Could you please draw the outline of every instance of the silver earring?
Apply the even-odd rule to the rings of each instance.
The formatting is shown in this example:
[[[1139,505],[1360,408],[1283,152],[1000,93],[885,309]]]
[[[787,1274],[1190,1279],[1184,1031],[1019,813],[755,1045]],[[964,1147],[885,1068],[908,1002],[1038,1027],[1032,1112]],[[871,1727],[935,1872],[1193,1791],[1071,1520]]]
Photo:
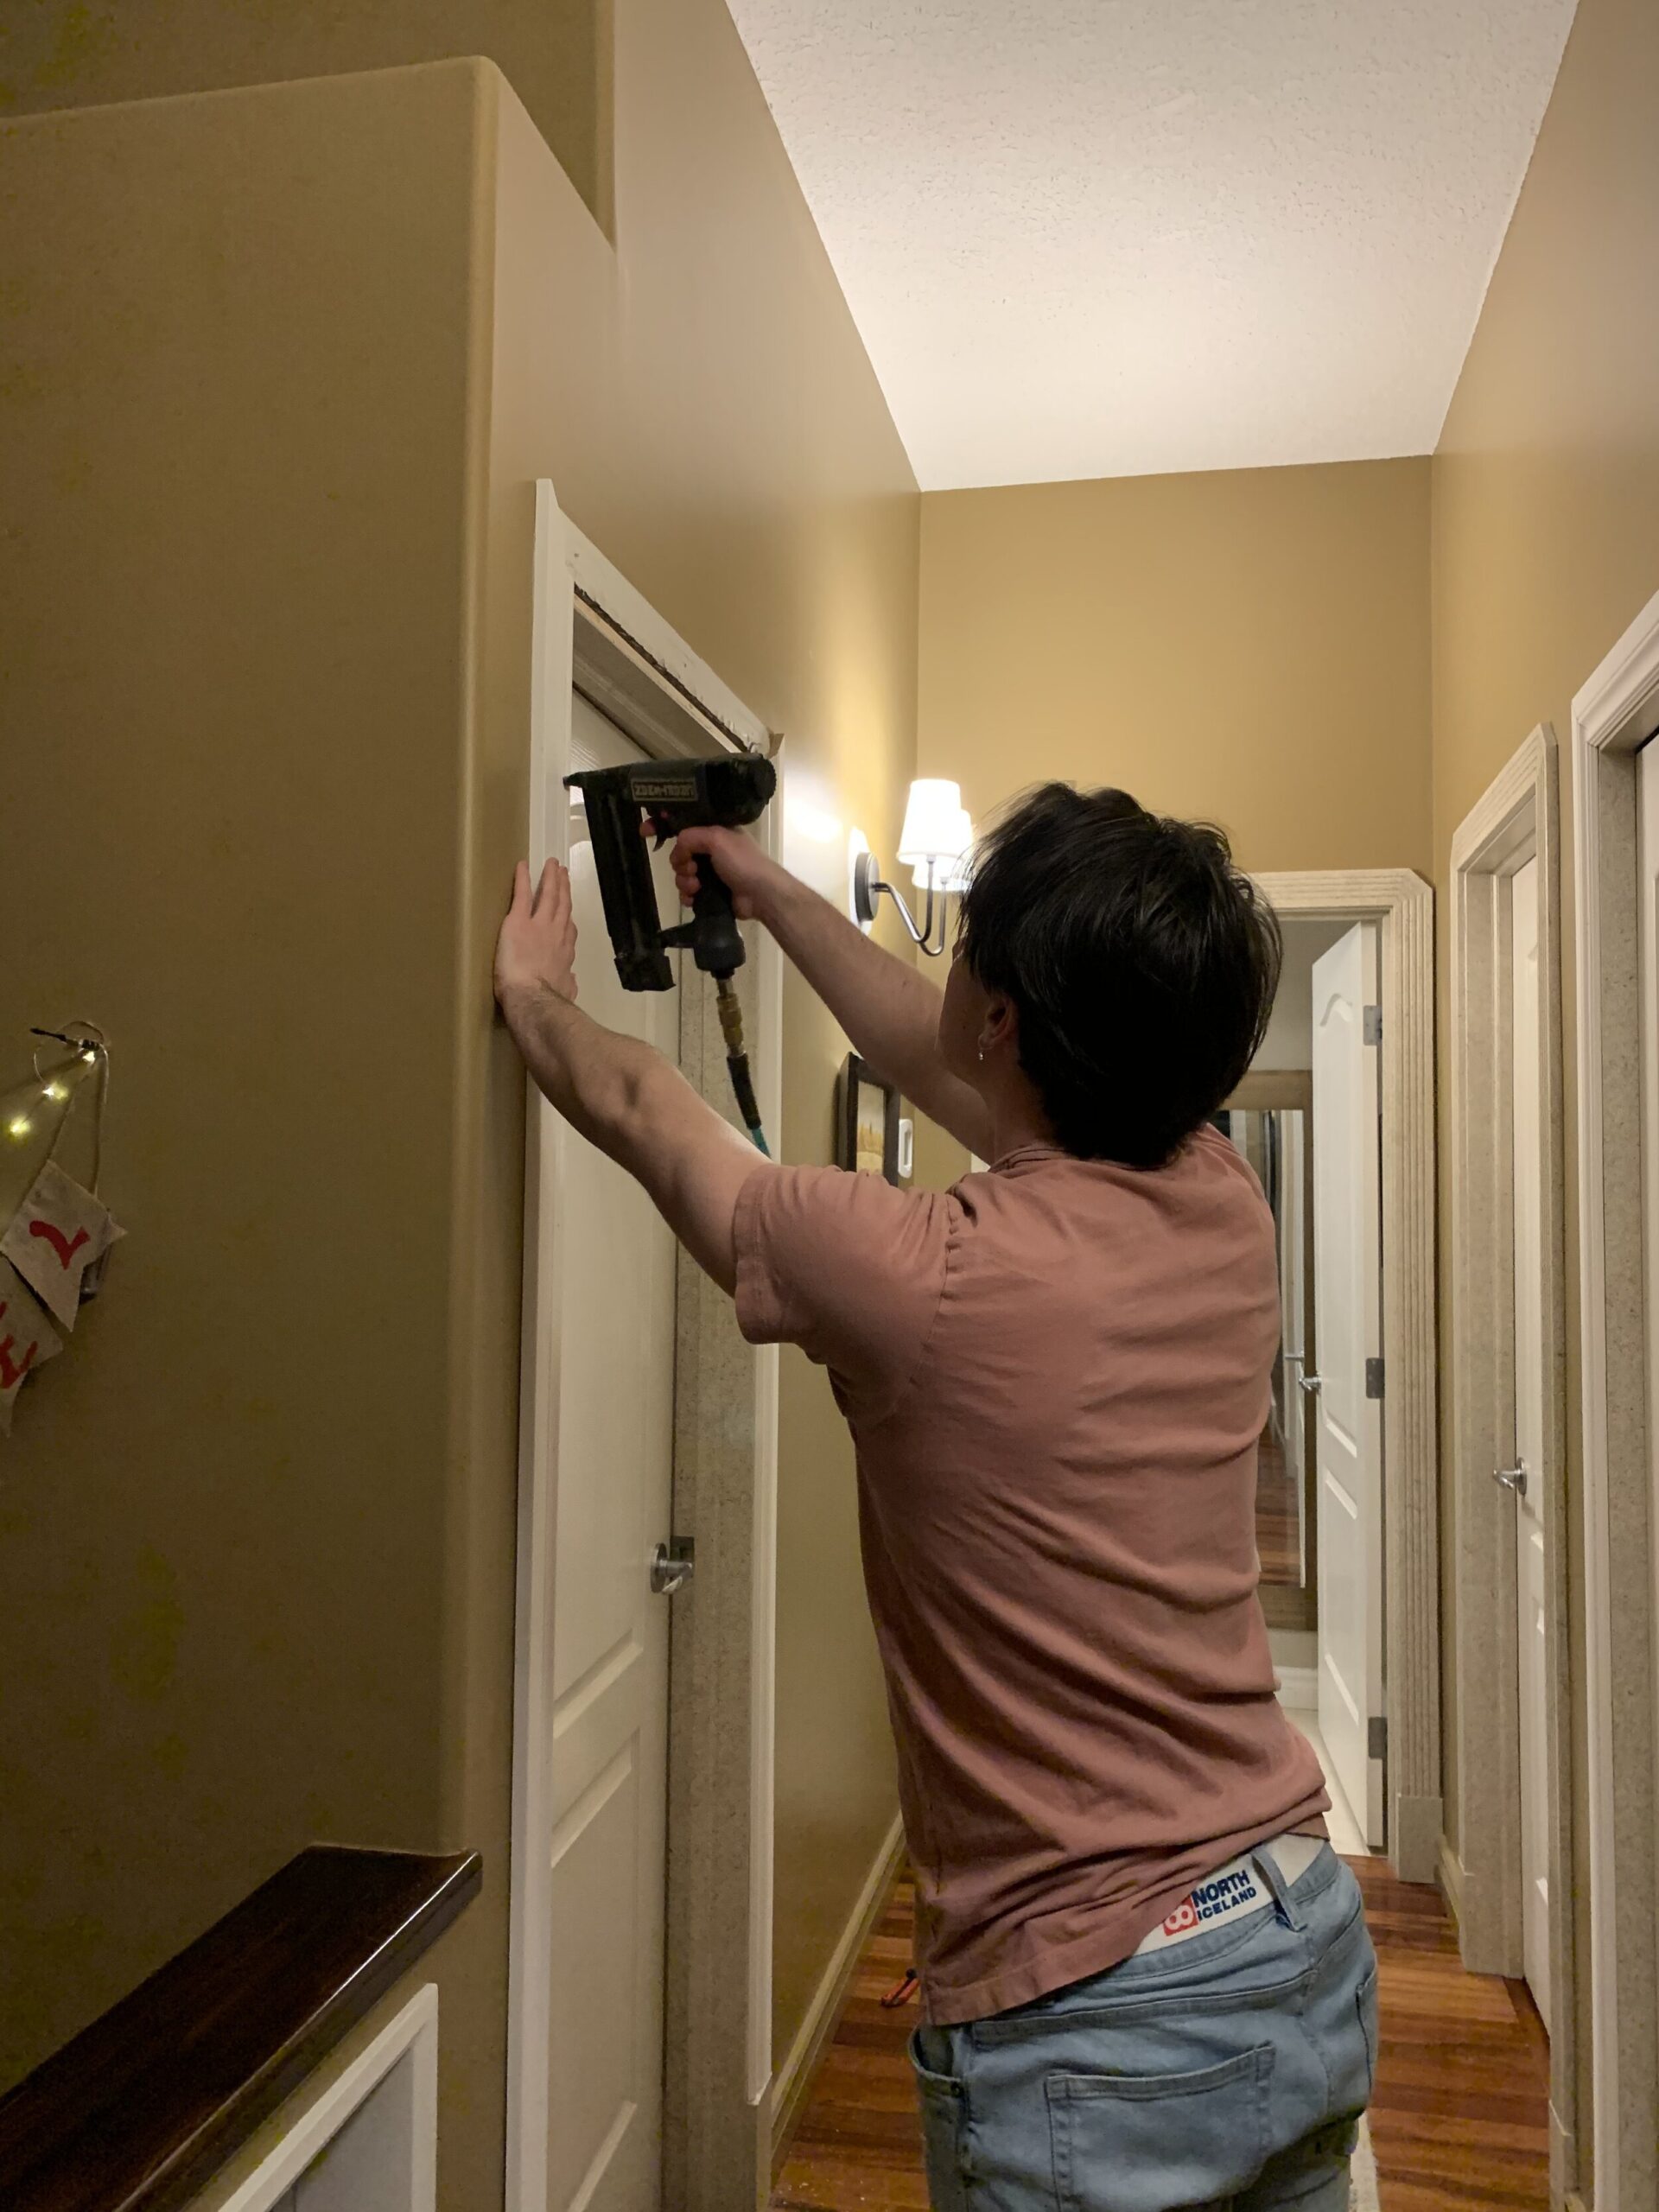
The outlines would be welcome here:
[[[985,1058],[985,1055],[983,1048],[979,1048],[977,1056],[980,1063],[982,1064]]]

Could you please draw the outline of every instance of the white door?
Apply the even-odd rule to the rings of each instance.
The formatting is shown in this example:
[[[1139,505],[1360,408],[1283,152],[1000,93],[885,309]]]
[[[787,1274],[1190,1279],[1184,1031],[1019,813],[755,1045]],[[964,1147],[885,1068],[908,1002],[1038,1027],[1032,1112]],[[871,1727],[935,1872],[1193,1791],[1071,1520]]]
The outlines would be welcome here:
[[[1368,922],[1356,925],[1314,964],[1313,975],[1314,1289],[1317,1387],[1319,1725],[1336,1775],[1358,1825],[1373,1848],[1383,1845],[1383,1759],[1373,1754],[1373,1726],[1383,1714],[1382,1434],[1380,1398],[1369,1393],[1368,1361],[1381,1360],[1381,1224],[1378,1049],[1366,1040],[1366,1011],[1379,1002],[1377,925]]]
[[[553,1535],[551,1743],[549,1747],[551,1872],[547,2196],[549,2212],[655,2212],[660,2198],[669,1599],[651,1592],[652,1554],[671,1531],[676,1249],[671,1234],[635,1181],[570,1131],[563,1179],[561,1395]],[[605,1025],[645,1039],[677,1061],[678,993],[625,993],[617,980],[582,806],[572,793],[570,865],[579,941],[576,970],[581,1003]],[[608,766],[645,756],[580,696],[574,698],[573,767]],[[659,897],[672,895],[664,855],[658,863]]]
[[[1513,1216],[1515,1431],[1511,1478],[1516,1486],[1516,1624],[1524,1973],[1547,2026],[1549,2019],[1548,1885],[1549,1802],[1546,1717],[1544,1459],[1544,1382],[1541,1302],[1543,1173],[1539,1071],[1540,997],[1537,863],[1534,859],[1510,879],[1514,1195]]]

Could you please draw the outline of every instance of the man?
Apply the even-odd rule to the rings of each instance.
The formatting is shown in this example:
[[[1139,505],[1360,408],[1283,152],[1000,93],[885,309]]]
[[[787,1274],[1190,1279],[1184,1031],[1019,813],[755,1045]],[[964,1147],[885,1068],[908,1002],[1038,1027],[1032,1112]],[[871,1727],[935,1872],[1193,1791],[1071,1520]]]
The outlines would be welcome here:
[[[1216,831],[1152,817],[1123,793],[1048,785],[1014,808],[978,852],[944,995],[733,831],[687,832],[673,855],[683,894],[707,853],[745,915],[770,930],[872,1066],[991,1166],[943,1194],[899,1192],[877,1177],[767,1163],[648,1047],[604,1031],[575,1007],[569,880],[550,863],[535,898],[521,866],[498,951],[497,995],[537,1084],[581,1132],[638,1177],[694,1257],[734,1300],[747,1338],[794,1342],[826,1368],[856,1443],[865,1567],[899,1750],[901,1800],[917,1885],[924,2024],[913,2039],[934,2212],[1168,2212],[1176,2206],[1339,2212],[1375,2056],[1375,1965],[1353,1876],[1323,1840],[1326,1803],[1316,1758],[1279,1711],[1257,1585],[1253,1491],[1279,1323],[1273,1223],[1249,1169],[1210,1123],[1258,1047],[1277,983],[1278,930]]]

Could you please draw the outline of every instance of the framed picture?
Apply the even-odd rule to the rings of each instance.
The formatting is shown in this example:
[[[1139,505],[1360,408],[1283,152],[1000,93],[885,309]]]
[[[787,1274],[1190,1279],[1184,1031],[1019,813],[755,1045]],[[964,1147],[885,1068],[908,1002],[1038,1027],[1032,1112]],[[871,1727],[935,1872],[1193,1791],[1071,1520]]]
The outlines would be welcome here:
[[[896,1185],[899,1180],[899,1121],[898,1091],[881,1080],[857,1054],[849,1052],[840,1074],[836,1136],[836,1164],[849,1170],[880,1174]]]

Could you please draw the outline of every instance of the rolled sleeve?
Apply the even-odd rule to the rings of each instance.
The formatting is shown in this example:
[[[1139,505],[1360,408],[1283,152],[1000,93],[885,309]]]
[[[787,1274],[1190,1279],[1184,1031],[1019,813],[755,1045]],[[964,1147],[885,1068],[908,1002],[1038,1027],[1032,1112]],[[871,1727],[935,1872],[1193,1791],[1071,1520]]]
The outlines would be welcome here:
[[[752,1177],[739,1195],[734,1218],[736,1318],[750,1343],[793,1342],[830,1371],[846,1411],[868,1421],[890,1412],[916,1370],[938,1313],[948,1263],[950,1203],[941,1193],[899,1191],[877,1176],[832,1168],[796,1167],[762,1172]]]

